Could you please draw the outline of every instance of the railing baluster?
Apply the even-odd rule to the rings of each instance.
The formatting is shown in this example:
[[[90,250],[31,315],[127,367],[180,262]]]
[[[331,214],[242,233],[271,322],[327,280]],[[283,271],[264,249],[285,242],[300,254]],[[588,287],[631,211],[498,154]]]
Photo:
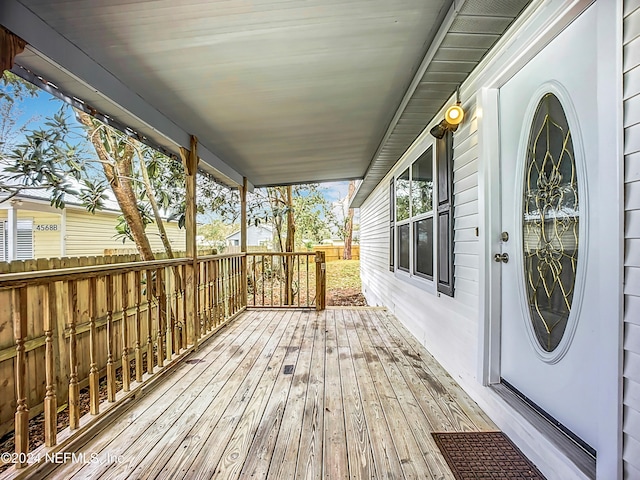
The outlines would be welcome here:
[[[54,320],[55,290],[53,282],[45,286],[46,292],[44,297],[43,307],[45,338],[45,370],[46,388],[44,402],[45,428],[45,444],[48,448],[57,444],[57,404],[55,367],[53,337]]]
[[[207,302],[205,306],[206,317],[208,321],[208,331],[212,331],[214,327],[213,325],[212,308],[212,303],[213,293],[212,289],[213,271],[213,262],[209,260],[206,263],[206,294]]]
[[[239,303],[240,297],[240,282],[239,267],[238,263],[239,257],[232,257],[231,260],[233,271],[234,286],[233,309],[231,315],[235,314],[238,310]]]
[[[186,324],[187,314],[187,307],[186,284],[186,265],[183,265],[179,267],[180,269],[181,275],[180,292],[182,304],[182,324],[181,335],[183,348],[187,348],[188,343],[187,336],[187,328]]]
[[[307,307],[309,307],[311,306],[311,302],[309,300],[309,290],[311,290],[311,285],[309,282],[309,255],[307,255]]]
[[[16,346],[15,369],[16,409],[14,423],[15,421],[15,452],[17,455],[16,468],[23,468],[26,464],[26,455],[28,451],[29,437],[28,421],[29,411],[27,404],[26,391],[26,362],[25,339],[27,335],[27,287],[13,289],[12,295],[13,319],[14,334]]]
[[[231,287],[231,302],[229,312],[229,316],[233,315],[236,310],[236,302],[238,299],[238,278],[236,274],[236,257],[229,257],[229,271]]]
[[[134,350],[135,352],[136,378],[136,382],[141,383],[143,378],[142,352],[141,343],[141,271],[137,269],[134,273],[135,297],[135,335],[136,337]]]
[[[196,270],[196,281],[198,296],[198,310],[197,315],[201,324],[201,335],[205,334],[208,330],[208,323],[206,313],[206,278],[207,280],[206,262],[198,262]]]
[[[262,295],[262,306],[266,305],[265,304],[265,255],[262,255],[261,266],[262,266],[261,271],[261,275]]]
[[[146,270],[145,276],[146,280],[146,300],[147,306],[146,313],[147,335],[147,354],[146,358],[147,366],[147,373],[151,375],[154,371],[153,360],[153,328],[152,315],[153,285],[154,285],[153,280],[152,270]]]
[[[109,274],[106,278],[105,286],[106,294],[106,328],[107,362],[106,366],[107,380],[107,398],[108,402],[115,402],[116,392],[116,379],[114,358],[113,351],[113,337],[114,333],[113,318],[113,301],[115,293],[114,288],[114,280],[113,275]]]
[[[271,301],[269,305],[274,306],[274,300],[273,296],[274,286],[274,279],[276,276],[274,270],[274,264],[273,260],[274,256],[272,255],[271,254],[270,261],[270,271],[271,269],[270,278]]]
[[[209,321],[210,330],[213,330],[215,327],[214,308],[214,290],[215,270],[215,261],[210,260],[206,263],[208,263],[208,268],[209,276],[207,281],[208,291],[208,305],[207,305]]]
[[[88,303],[89,325],[89,342],[90,364],[89,379],[90,401],[90,413],[96,416],[99,412],[100,397],[99,399],[99,371],[96,360],[97,352],[97,330],[96,326],[97,308],[96,300],[97,294],[97,278],[92,276],[89,280],[89,294]]]
[[[256,268],[256,264],[257,256],[252,256],[252,286],[253,306],[256,306],[256,297],[258,285],[257,283]]]
[[[230,295],[229,291],[230,287],[230,279],[229,262],[227,257],[223,261],[223,274],[222,278],[223,284],[224,306],[222,320],[228,317],[230,302]]]
[[[219,288],[220,266],[220,262],[217,258],[214,262],[214,310],[215,322],[214,326],[217,327],[220,323],[220,308],[219,304],[220,294]]]
[[[286,280],[285,278],[286,274],[285,267],[285,260],[284,256],[279,256],[278,267],[279,270],[278,277],[276,277],[280,279],[279,284],[279,293],[278,306],[284,305],[284,288]]]
[[[130,391],[130,367],[128,349],[128,307],[129,302],[128,273],[126,272],[121,274],[122,315],[121,332],[122,341],[121,364],[123,391],[127,392]]]
[[[298,307],[300,307],[300,292],[301,288],[300,283],[300,256],[296,256],[295,258],[294,256],[294,266],[297,259],[297,273],[298,285],[297,302]]]
[[[78,312],[77,303],[77,280],[70,280],[68,283],[68,303],[69,325],[70,338],[69,343],[69,351],[70,373],[68,407],[69,405],[69,428],[72,430],[79,428],[80,413],[79,396],[78,369],[76,328]]]
[[[157,303],[157,320],[158,324],[157,339],[157,367],[164,367],[164,346],[163,342],[164,334],[164,315],[162,301],[162,289],[163,285],[162,278],[162,269],[159,268],[155,270],[156,276],[156,285],[155,296]]]
[[[175,319],[172,310],[172,298],[175,282],[172,282],[169,273],[168,269],[161,269],[164,273],[165,283],[164,281],[165,289],[163,297],[163,302],[165,306],[166,324],[165,338],[166,346],[166,359],[171,362],[173,351],[175,347]]]
[[[216,261],[211,259],[210,264],[210,276],[211,274],[210,283],[210,307],[211,325],[215,329],[217,320],[216,317],[216,291],[215,287],[216,277]]]
[[[182,324],[180,315],[181,289],[181,278],[179,266],[174,266],[171,270],[173,274],[173,290],[171,298],[172,298],[171,302],[174,319],[175,336],[174,337],[176,342],[174,348],[176,354],[179,354],[182,348]]]

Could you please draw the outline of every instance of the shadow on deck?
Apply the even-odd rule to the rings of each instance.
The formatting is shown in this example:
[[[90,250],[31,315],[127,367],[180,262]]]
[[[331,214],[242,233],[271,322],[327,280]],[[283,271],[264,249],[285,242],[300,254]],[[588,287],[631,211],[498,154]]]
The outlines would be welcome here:
[[[54,464],[48,463],[49,478],[73,479],[152,478],[275,478],[453,478],[432,437],[430,432],[496,430],[495,426],[421,345],[383,308],[334,308],[319,312],[306,310],[251,310],[244,313],[177,365],[172,372],[128,405],[102,431],[76,451],[73,458],[58,455]]]

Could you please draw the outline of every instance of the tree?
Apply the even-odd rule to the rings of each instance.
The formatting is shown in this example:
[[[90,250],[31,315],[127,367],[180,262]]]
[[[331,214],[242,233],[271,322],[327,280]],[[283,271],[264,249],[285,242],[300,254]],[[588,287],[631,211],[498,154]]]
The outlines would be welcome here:
[[[304,185],[270,187],[258,189],[247,195],[247,216],[249,224],[257,225],[261,223],[267,223],[273,227],[275,250],[279,252],[295,252],[296,246],[300,247],[309,239],[318,242],[330,235],[329,220],[332,214],[322,188],[317,184],[308,184]],[[208,185],[207,189],[208,198],[215,199],[217,207],[216,212],[222,218],[235,223],[239,217],[239,203],[236,199],[237,193],[221,186]],[[293,304],[295,296],[293,281],[294,266],[290,257],[286,256],[283,264],[285,288],[285,304]],[[274,270],[279,271],[280,266],[274,258]]]
[[[91,214],[103,207],[107,189],[111,189],[123,214],[115,230],[121,238],[134,241],[143,261],[154,258],[145,226],[155,221],[167,255],[172,258],[173,253],[164,228],[164,217],[168,215],[184,225],[184,176],[181,163],[165,156],[125,134],[80,111],[73,111],[69,105],[63,104],[59,111],[34,128],[17,125],[16,121],[4,118],[0,126],[0,151],[1,155],[0,184],[1,201],[7,201],[24,190],[45,189],[50,191],[52,207],[65,208],[65,196],[71,194],[78,197]],[[12,113],[25,98],[39,95],[36,87],[8,73],[3,78],[4,88],[0,97],[0,106],[4,113]],[[77,125],[68,121],[72,113],[78,121]]]
[[[102,165],[105,177],[116,199],[142,260],[148,261],[155,259],[149,239],[145,233],[146,223],[140,210],[134,184],[134,157],[137,147],[132,139],[100,122],[86,113],[77,111],[77,119],[87,128],[88,136]]]
[[[226,247],[226,237],[239,230],[239,225],[236,223],[230,224],[218,218],[212,218],[205,224],[198,227],[198,234],[203,237],[204,241],[212,247],[217,249],[217,251],[222,253]]]
[[[353,223],[354,209],[350,208],[348,210],[348,214],[345,220],[344,237],[344,250],[343,259],[347,260],[351,260],[352,256]],[[347,201],[348,204],[350,202],[355,192],[355,181],[351,180],[349,183]]]

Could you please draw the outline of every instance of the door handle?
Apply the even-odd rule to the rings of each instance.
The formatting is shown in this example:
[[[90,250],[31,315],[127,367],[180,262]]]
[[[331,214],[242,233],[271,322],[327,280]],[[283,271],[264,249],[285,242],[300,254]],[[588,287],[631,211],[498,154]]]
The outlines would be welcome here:
[[[509,255],[506,253],[501,253],[503,254],[496,253],[494,256],[494,261],[498,263],[502,262],[503,263],[508,263],[509,259]]]

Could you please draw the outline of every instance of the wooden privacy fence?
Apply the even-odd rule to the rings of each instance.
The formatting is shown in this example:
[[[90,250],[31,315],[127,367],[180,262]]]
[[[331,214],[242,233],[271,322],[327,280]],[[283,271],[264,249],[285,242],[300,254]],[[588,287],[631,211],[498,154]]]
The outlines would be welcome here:
[[[339,246],[319,245],[313,247],[314,252],[325,252],[325,257],[327,262],[342,260],[344,256],[344,246]],[[360,249],[359,245],[352,245],[351,250],[351,257],[354,261],[359,259]]]
[[[324,252],[301,252],[287,253],[264,252],[247,253],[247,307],[288,308],[294,307],[301,308],[315,308],[320,311],[325,308],[326,287],[325,264],[325,257]]]
[[[95,421],[105,412],[133,395],[147,382],[194,348],[197,343],[228,322],[246,307],[245,271],[245,254],[208,256],[197,258],[197,266],[190,258],[71,268],[0,275],[0,435],[15,429],[15,466],[20,469],[28,461],[28,419],[44,411],[46,453],[62,449],[77,432]],[[58,412],[66,406],[69,414],[69,428],[56,434]],[[86,417],[80,404],[80,389],[88,391],[89,405]]]
[[[15,273],[75,267],[104,265],[116,263],[128,263],[141,261],[140,255],[135,253],[114,253],[118,251],[105,249],[105,252],[113,252],[98,256],[61,257],[57,258],[43,258],[24,260],[16,260],[9,262],[0,261],[0,274],[9,273]],[[203,256],[214,255],[218,252],[214,249],[198,251],[198,256]],[[154,253],[156,260],[163,260],[168,258],[165,252]],[[182,258],[186,257],[186,252],[174,252],[174,258]]]

